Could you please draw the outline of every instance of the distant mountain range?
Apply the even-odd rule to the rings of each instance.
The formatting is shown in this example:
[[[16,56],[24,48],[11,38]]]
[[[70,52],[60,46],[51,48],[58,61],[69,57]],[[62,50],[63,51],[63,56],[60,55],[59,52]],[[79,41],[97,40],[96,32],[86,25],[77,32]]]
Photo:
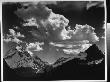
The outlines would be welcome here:
[[[52,66],[48,66],[43,70],[46,71],[41,74],[36,74],[34,71],[36,70],[31,70],[33,69],[26,67],[28,68],[23,68],[23,67],[15,69],[10,69],[7,65],[5,61],[4,62],[4,80],[13,80],[11,79],[19,80],[82,80],[80,79],[87,80],[99,80],[104,79],[104,75],[105,71],[104,73],[105,68],[104,70],[105,65],[104,64],[104,60],[100,63],[99,64],[91,63],[89,66],[87,63],[92,61],[99,60],[103,58],[104,58],[104,54],[99,50],[96,44],[94,44],[84,52],[88,53],[87,54],[87,56],[86,60],[81,60],[77,58],[71,60],[66,62],[59,66],[55,68],[52,68]],[[18,78],[13,78],[16,77]],[[27,78],[28,76],[28,79]]]

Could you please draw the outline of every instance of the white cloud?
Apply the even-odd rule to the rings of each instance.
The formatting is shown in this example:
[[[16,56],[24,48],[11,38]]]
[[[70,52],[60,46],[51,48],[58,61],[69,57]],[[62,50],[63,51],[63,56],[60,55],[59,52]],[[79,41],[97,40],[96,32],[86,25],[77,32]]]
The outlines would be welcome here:
[[[44,45],[43,41],[42,43],[36,42],[35,43],[31,43],[27,44],[26,50],[30,51],[28,50],[31,49],[33,50],[31,51],[40,51],[44,49],[40,46]]]
[[[61,32],[61,34],[60,34],[62,38],[62,40],[71,39],[72,36],[70,36],[68,35],[69,31],[68,31],[64,28]]]
[[[50,45],[58,47],[64,47],[64,44],[62,44],[50,42]]]
[[[16,37],[10,38],[12,37],[6,37],[8,38],[4,38],[3,41],[6,42],[13,42],[18,43],[23,42],[21,40]]]
[[[12,38],[12,42],[18,43],[23,42],[21,40],[16,37],[15,36],[13,40]]]
[[[19,17],[21,17],[26,21],[29,23],[24,23],[24,26],[32,26],[41,27],[38,25],[42,25],[42,28],[44,25],[44,29],[48,30],[46,31],[50,30],[48,31],[52,30],[51,34],[50,31],[48,34],[54,38],[54,39],[51,40],[55,40],[54,36],[55,37],[57,38],[55,39],[62,40],[66,40],[68,39],[72,41],[73,39],[73,41],[77,40],[75,41],[79,40],[80,41],[85,40],[89,40],[89,39],[94,42],[98,41],[99,39],[94,32],[95,29],[93,27],[86,24],[84,25],[80,25],[76,24],[75,28],[76,28],[75,30],[71,30],[71,29],[66,30],[65,27],[68,26],[69,20],[62,15],[58,14],[56,14],[53,12],[52,11],[52,10],[47,7],[37,3],[35,7],[35,5],[34,3],[31,7],[30,5],[27,9],[18,9],[17,13],[19,14]],[[28,17],[28,13],[31,12],[34,14],[30,14]],[[87,37],[92,37],[88,39]],[[33,11],[35,10],[36,12]],[[37,33],[36,35],[38,36]],[[45,5],[45,2],[44,3]]]
[[[92,44],[89,43],[89,41],[85,40],[81,41],[77,41],[77,43],[73,42],[61,43],[55,43],[51,42],[50,45],[61,48],[63,48],[64,53],[69,54],[77,54],[81,52],[83,52],[89,48]]]
[[[11,34],[7,34],[6,37],[5,36],[3,40],[6,42],[9,42],[11,41],[17,43],[23,42],[19,39],[17,38],[20,37],[26,37],[19,32],[15,32],[13,29],[9,29],[9,33]]]
[[[19,32],[15,32],[15,30],[11,29],[9,29],[10,35],[10,36],[17,37],[26,37],[24,35]]]
[[[13,40],[10,38],[4,38],[3,41],[5,42],[9,42]]]
[[[26,37],[23,35],[19,32],[17,32],[16,37]]]
[[[25,26],[37,26],[41,24],[37,24],[37,20],[38,21],[39,21],[38,23],[41,23],[47,31],[51,29],[51,30],[53,34],[50,33],[50,36],[55,39],[55,37],[61,41],[63,42],[61,43],[49,43],[52,45],[56,47],[72,48],[69,51],[73,53],[73,52],[76,53],[82,52],[89,48],[91,45],[90,41],[91,42],[94,42],[99,41],[99,37],[97,37],[95,32],[93,31],[96,29],[91,26],[87,25],[88,24],[82,25],[76,24],[75,29],[73,30],[69,29],[71,28],[70,25],[68,30],[65,29],[66,26],[68,26],[69,20],[62,15],[53,13],[52,10],[44,6],[40,5],[39,4],[37,8],[37,6],[32,6],[27,9],[27,12],[26,9],[18,9],[18,13],[22,13],[21,17],[23,17],[23,19],[26,19],[27,23],[22,24]],[[38,51],[43,50],[40,44],[41,43],[30,43],[29,45],[28,43],[27,49],[33,49],[34,51]],[[34,14],[27,16],[29,15],[26,15],[26,18],[25,15],[26,14],[29,14],[27,13],[31,11]],[[63,43],[64,41],[68,40],[69,43]],[[34,34],[34,32],[32,33],[36,36],[38,36],[38,33]],[[33,12],[31,9],[33,8]],[[36,11],[35,13],[34,11],[35,9]],[[66,50],[67,53],[68,51],[69,50]],[[33,18],[34,17],[36,16],[36,18]],[[48,30],[46,28],[47,26]],[[77,44],[74,43],[77,42]],[[32,15],[32,18],[30,18],[31,17]],[[51,25],[49,26],[46,25]],[[77,49],[74,48],[79,48]]]
[[[92,42],[96,42],[99,41],[99,37],[97,37],[96,33],[92,33],[90,34],[89,34],[88,38],[89,36],[89,38]]]
[[[14,30],[13,29],[9,29],[10,34],[13,36],[15,36],[16,35]]]
[[[75,55],[80,53],[79,49],[63,49],[64,53],[69,54],[74,54]]]
[[[49,23],[53,26],[53,30],[54,29],[65,27],[68,25],[69,21],[70,20],[66,19],[63,15],[56,14],[52,12],[51,12],[49,17],[48,18]]]
[[[25,20],[27,23],[23,23],[23,26],[36,26],[38,29],[39,25],[37,23],[36,19],[32,17],[32,18]]]
[[[66,53],[66,54],[79,54],[80,52],[83,52],[89,48],[92,44],[78,44],[78,45],[75,45],[75,46],[73,45],[73,47],[72,48],[66,48],[66,49],[63,49],[64,53]],[[78,49],[77,46],[79,46]],[[79,45],[80,45],[80,46]]]

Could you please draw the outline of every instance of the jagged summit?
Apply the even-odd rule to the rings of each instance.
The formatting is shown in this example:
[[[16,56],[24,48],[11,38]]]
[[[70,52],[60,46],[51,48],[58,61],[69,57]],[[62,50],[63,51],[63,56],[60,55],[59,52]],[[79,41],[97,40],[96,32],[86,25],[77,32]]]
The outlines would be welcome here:
[[[85,52],[88,54],[87,59],[87,60],[91,61],[92,60],[97,60],[105,57],[104,56],[104,55],[101,50],[99,50],[98,46],[95,44],[92,45],[92,46],[88,48]]]

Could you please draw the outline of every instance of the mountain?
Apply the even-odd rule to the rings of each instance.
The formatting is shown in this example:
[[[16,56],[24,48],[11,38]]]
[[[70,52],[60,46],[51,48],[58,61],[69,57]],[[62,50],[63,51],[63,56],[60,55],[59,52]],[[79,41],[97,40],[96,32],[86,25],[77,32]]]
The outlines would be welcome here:
[[[53,69],[52,70],[51,72],[47,74],[47,77],[50,76],[48,79],[55,80],[55,79],[60,80],[102,80],[100,79],[104,80],[105,74],[105,65],[104,60],[100,63],[99,64],[93,63],[89,65],[88,64],[89,61],[93,61],[102,59],[103,57],[104,59],[104,54],[99,49],[96,44],[93,44],[90,48],[85,51],[86,52],[88,56],[87,56],[86,60],[73,59],[67,62],[66,62],[60,66],[57,67]]]

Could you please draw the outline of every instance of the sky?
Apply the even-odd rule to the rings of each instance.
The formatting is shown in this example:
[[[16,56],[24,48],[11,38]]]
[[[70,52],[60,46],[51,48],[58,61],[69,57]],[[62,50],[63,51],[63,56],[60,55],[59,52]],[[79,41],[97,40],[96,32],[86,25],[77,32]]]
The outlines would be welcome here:
[[[4,27],[3,30],[4,34],[7,33],[9,33],[9,29],[14,29],[14,30],[19,32],[19,31],[25,35],[27,35],[26,38],[27,36],[27,41],[30,42],[31,42],[33,38],[34,40],[34,37],[29,35],[31,35],[31,32],[27,32],[26,30],[30,31],[35,28],[34,27],[30,28],[26,28],[19,24],[20,22],[22,25],[22,19],[25,19],[31,16],[31,15],[36,17],[36,19],[41,20],[41,19],[46,20],[50,15],[51,11],[55,13],[56,14],[60,14],[64,16],[65,18],[69,20],[69,26],[71,26],[71,29],[75,29],[76,24],[83,25],[87,24],[93,27],[94,28],[95,28],[96,35],[99,37],[102,37],[104,34],[103,24],[104,18],[104,8],[102,7],[98,7],[94,6],[87,9],[86,4],[88,3],[86,2],[81,2],[75,1],[77,2],[62,2],[54,3],[48,2],[50,3],[41,3],[45,6],[41,6],[39,5],[35,6],[38,3],[34,3],[34,5],[33,7],[33,3],[26,3],[22,5],[25,5],[24,9],[20,7],[22,7],[19,3],[15,4],[4,4],[3,7],[3,23],[4,21],[3,26]],[[21,28],[19,29],[15,30],[14,26],[17,26]],[[102,40],[99,45],[102,45],[104,44]],[[17,10],[18,13],[14,12]],[[47,9],[49,8],[53,10],[51,10]],[[30,12],[27,11],[30,10]],[[29,38],[32,37],[32,39]],[[42,9],[42,13],[41,11]],[[100,15],[99,13],[100,11]],[[56,34],[58,34],[57,32]],[[100,46],[102,47],[104,46]],[[46,6],[48,7],[45,7]]]
[[[98,6],[89,7],[91,8],[87,10],[86,5],[87,2],[80,2],[84,5],[82,5],[78,2],[77,1],[73,3],[72,2],[65,2],[67,3],[58,2],[57,4],[55,3],[50,4],[49,2],[49,4],[45,3],[47,7],[51,8],[54,13],[64,15],[69,21],[69,26],[70,24],[71,28],[73,28],[77,25],[75,24],[83,24],[81,25],[87,24],[95,28],[95,32],[96,32],[99,37],[100,35],[100,37],[104,35],[104,33],[103,35],[104,29],[102,29],[104,21],[104,8],[102,7],[96,7]],[[17,17],[13,12],[14,11],[18,8],[17,7],[19,8],[20,6],[19,4],[15,5],[16,4],[11,5],[7,4],[9,5],[4,6],[3,12],[6,12],[4,13],[5,17],[4,15],[5,18],[2,20],[6,19],[8,21],[4,22],[7,24],[3,24],[4,26],[7,25],[6,27],[9,26],[7,27],[12,27],[15,23],[18,24],[18,20],[17,19],[16,21]],[[77,6],[78,3],[81,6]],[[13,20],[9,20],[12,18],[13,18]],[[7,16],[10,15],[10,17]],[[44,4],[43,2],[42,4]],[[72,5],[70,4],[72,3]],[[69,6],[71,7],[68,7]]]

